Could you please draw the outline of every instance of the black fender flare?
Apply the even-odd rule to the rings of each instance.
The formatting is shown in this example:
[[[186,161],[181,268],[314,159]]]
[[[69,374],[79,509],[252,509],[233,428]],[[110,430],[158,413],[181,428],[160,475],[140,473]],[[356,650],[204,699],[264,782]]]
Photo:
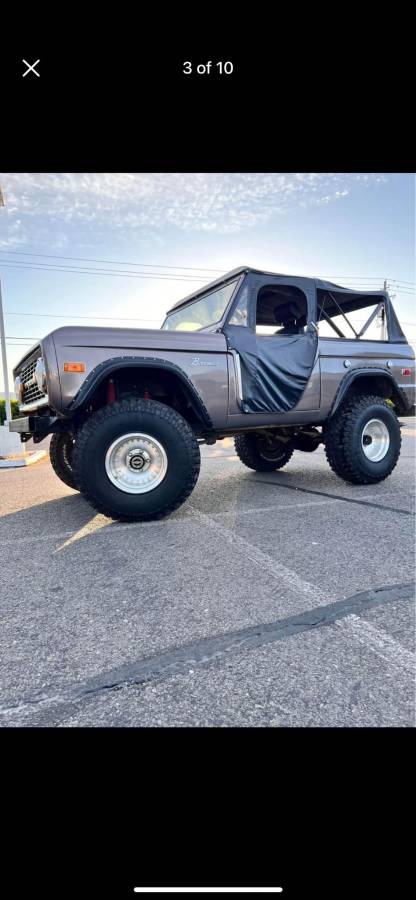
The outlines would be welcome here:
[[[140,367],[151,369],[158,369],[170,372],[179,378],[189,394],[193,408],[207,429],[213,429],[213,423],[203,401],[190,378],[179,366],[167,360],[151,357],[116,357],[106,360],[99,364],[88,374],[70,405],[66,410],[66,414],[71,416],[82,409],[102,382],[114,372],[124,368]]]
[[[334,399],[328,418],[333,417],[352,384],[361,377],[382,377],[388,380],[392,386],[392,392],[398,406],[400,414],[408,410],[408,402],[404,391],[401,391],[392,375],[385,368],[372,366],[364,366],[352,369],[345,375],[341,381]]]

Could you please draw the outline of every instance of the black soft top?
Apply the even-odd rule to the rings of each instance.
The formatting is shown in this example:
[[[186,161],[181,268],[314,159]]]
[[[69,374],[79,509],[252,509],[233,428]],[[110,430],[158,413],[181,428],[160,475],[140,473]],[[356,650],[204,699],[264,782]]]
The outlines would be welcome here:
[[[299,276],[299,285],[308,283],[322,293],[319,305],[324,304],[325,313],[331,317],[339,314],[340,308],[346,313],[366,308],[382,301],[385,305],[388,327],[389,341],[408,343],[402,331],[389,296],[385,290],[373,291],[359,291],[341,286],[335,283],[321,279]],[[248,266],[241,266],[224,274],[198,290],[193,292],[180,300],[168,310],[167,315],[174,310],[203,295],[245,274],[252,273],[258,275],[292,279],[298,277],[284,273],[279,273],[256,269]]]
[[[239,268],[229,271],[219,278],[214,280],[196,291],[191,293],[174,304],[167,312],[167,314],[204,293],[209,292],[216,288],[241,275],[250,271],[258,271],[247,267],[239,267]],[[275,274],[273,273],[263,273],[266,274]]]

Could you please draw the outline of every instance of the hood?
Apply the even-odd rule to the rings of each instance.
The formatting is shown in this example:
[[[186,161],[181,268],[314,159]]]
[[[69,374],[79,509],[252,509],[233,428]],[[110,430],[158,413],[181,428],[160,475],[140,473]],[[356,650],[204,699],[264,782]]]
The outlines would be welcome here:
[[[225,335],[211,332],[186,332],[150,329],[90,327],[67,326],[54,330],[48,337],[53,338],[56,346],[65,347],[102,347],[119,351],[139,350],[188,350],[192,352],[225,352],[227,348]]]

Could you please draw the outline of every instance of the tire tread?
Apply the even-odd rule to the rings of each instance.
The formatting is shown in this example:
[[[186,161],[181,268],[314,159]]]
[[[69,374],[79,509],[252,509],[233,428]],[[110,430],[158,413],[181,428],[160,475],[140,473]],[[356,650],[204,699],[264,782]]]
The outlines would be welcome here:
[[[391,413],[391,407],[384,399],[376,395],[365,395],[348,399],[340,408],[334,417],[328,424],[325,430],[325,451],[328,463],[336,475],[348,482],[354,484],[374,484],[388,477],[396,465],[401,445],[401,436],[399,427],[399,450],[382,476],[363,472],[358,464],[356,455],[349,453],[347,447],[351,444],[352,432],[357,420],[363,411],[370,405],[380,405]]]
[[[73,468],[75,478],[84,497],[97,512],[122,521],[143,521],[155,519],[160,519],[173,512],[183,504],[194,488],[200,471],[200,451],[194,433],[189,425],[182,416],[170,407],[157,401],[131,398],[118,401],[103,407],[91,415],[77,434],[73,457]],[[188,478],[181,492],[171,504],[153,512],[141,512],[137,515],[129,514],[115,514],[106,504],[97,499],[89,490],[88,482],[82,464],[83,454],[89,439],[99,426],[112,417],[124,413],[140,414],[140,412],[151,413],[172,425],[180,434],[187,447],[191,461],[191,466]]]
[[[290,459],[294,451],[291,448],[286,451],[280,460],[272,462],[262,458],[256,447],[256,442],[253,435],[240,434],[234,438],[235,450],[241,462],[248,467],[256,471],[275,471],[283,467]]]
[[[73,439],[69,434],[53,433],[51,439],[49,449],[49,453],[50,461],[55,473],[61,481],[74,490],[78,490],[73,472],[73,468],[66,461],[64,457],[64,445]]]

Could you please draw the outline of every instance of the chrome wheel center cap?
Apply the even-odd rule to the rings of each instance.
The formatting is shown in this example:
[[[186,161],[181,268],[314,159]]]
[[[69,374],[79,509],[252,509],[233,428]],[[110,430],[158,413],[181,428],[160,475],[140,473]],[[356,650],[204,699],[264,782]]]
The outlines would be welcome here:
[[[129,452],[127,456],[127,463],[133,470],[138,471],[143,471],[149,467],[150,463],[150,455],[146,450],[142,449],[137,449]]]

